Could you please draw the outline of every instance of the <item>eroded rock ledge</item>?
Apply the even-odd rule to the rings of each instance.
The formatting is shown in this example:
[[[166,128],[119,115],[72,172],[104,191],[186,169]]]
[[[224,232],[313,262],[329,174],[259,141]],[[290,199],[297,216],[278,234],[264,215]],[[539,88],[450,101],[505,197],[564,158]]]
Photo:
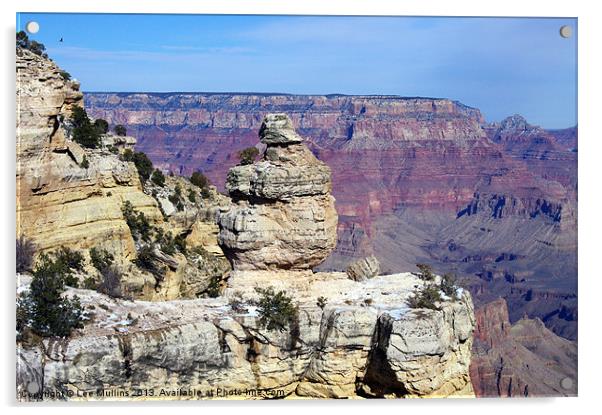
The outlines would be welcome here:
[[[233,310],[225,298],[153,302],[115,300],[90,290],[70,290],[69,295],[77,294],[93,313],[92,322],[67,340],[46,339],[36,346],[18,349],[18,392],[23,393],[29,389],[72,399],[193,399],[226,397],[208,395],[212,391],[240,391],[229,398],[310,397],[316,398],[472,396],[472,390],[468,373],[474,318],[471,297],[465,290],[457,301],[443,303],[440,311],[410,309],[404,304],[412,290],[423,283],[411,273],[380,276],[361,283],[350,280],[344,273],[306,274],[306,283],[297,285],[296,298],[299,303],[298,330],[279,332],[259,328],[256,309],[250,305],[242,312]],[[263,277],[277,283],[283,279],[272,273],[263,272]],[[323,309],[315,303],[319,295],[328,298]],[[140,390],[152,390],[154,395],[131,396]],[[97,395],[99,390],[114,393],[114,396]],[[180,390],[193,391],[193,395],[182,395]],[[172,395],[160,395],[162,390]]]

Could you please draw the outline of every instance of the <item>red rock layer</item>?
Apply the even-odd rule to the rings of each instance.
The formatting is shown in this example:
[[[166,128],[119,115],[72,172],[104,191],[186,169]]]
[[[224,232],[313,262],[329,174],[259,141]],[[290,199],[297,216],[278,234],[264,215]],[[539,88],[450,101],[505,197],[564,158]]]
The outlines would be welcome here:
[[[504,299],[499,299],[474,310],[477,322],[474,335],[475,343],[473,349],[470,371],[473,387],[477,396],[482,397],[571,396],[577,395],[577,344],[556,335],[546,328],[541,320],[524,318],[511,325],[508,319],[508,310]]]
[[[243,148],[257,144],[257,133],[263,115],[268,112],[287,112],[302,135],[309,137],[311,149],[332,168],[334,193],[339,214],[362,226],[369,236],[372,217],[391,211],[400,205],[459,211],[471,202],[476,190],[500,193],[524,189],[514,197],[531,199],[526,204],[537,203],[537,199],[559,201],[566,198],[565,189],[555,183],[547,183],[522,164],[505,155],[502,146],[493,144],[481,126],[484,121],[479,111],[451,100],[381,96],[314,96],[235,94],[86,94],[86,104],[93,116],[107,119],[111,124],[124,123],[139,139],[138,148],[146,153],[163,169],[186,175],[198,169],[204,171],[218,187],[222,188],[227,170],[238,162],[237,153]]]

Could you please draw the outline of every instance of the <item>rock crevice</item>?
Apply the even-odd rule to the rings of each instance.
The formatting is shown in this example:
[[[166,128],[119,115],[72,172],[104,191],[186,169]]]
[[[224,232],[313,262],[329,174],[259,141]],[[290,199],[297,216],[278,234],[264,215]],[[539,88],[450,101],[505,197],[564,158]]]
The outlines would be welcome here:
[[[98,396],[97,391],[104,388],[121,391],[143,389],[172,392],[182,389],[193,391],[193,395],[177,397],[181,399],[216,398],[208,393],[212,390],[262,390],[264,394],[239,396],[244,398],[275,397],[351,398],[362,397],[428,397],[472,394],[468,372],[474,320],[470,295],[465,291],[456,302],[443,302],[440,310],[411,310],[404,304],[414,287],[423,283],[413,274],[378,276],[364,283],[349,280],[345,273],[317,273],[305,289],[294,293],[299,307],[297,330],[267,330],[260,325],[257,313],[245,300],[246,310],[234,310],[224,298],[161,302],[135,302],[116,299],[88,290],[69,289],[67,295],[77,294],[86,308],[94,308],[95,319],[66,340],[44,339],[39,346],[19,347],[17,368],[20,390],[26,390],[28,382],[39,381],[41,391],[73,392],[76,399],[133,398],[125,396]],[[329,299],[322,309],[314,300],[321,295]],[[132,397],[136,399],[167,399],[157,395]],[[22,279],[23,288],[29,283],[27,278]],[[368,306],[364,298],[373,299]]]

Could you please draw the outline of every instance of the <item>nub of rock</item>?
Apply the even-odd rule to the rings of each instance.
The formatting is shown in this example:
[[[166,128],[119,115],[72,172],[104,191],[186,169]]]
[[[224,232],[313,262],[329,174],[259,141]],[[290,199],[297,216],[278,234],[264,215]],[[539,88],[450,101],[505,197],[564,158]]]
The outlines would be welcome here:
[[[380,264],[378,260],[375,256],[371,255],[371,256],[361,259],[350,264],[346,271],[349,278],[355,281],[364,281],[368,279],[373,278],[379,274],[380,270]]]
[[[317,159],[302,142],[302,138],[295,131],[287,114],[270,114],[265,117],[259,133],[261,142],[267,146],[261,160],[251,165],[237,166],[229,170],[226,187],[229,193],[236,202],[230,210],[220,215],[219,222],[220,228],[219,241],[234,270],[306,270],[319,265],[334,249],[336,241],[337,216],[331,191],[331,176],[329,167]]]

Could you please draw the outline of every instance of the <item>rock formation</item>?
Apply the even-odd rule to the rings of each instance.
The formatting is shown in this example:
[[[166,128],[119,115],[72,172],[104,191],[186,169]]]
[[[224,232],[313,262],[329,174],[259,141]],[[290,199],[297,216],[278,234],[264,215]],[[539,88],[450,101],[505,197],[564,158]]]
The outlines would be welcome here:
[[[217,244],[217,227],[214,218],[225,198],[213,190],[209,198],[199,203],[193,203],[182,197],[182,211],[174,211],[164,215],[153,192],[170,197],[179,180],[167,178],[167,185],[159,191],[150,182],[143,186],[134,163],[123,161],[119,154],[135,145],[136,139],[132,137],[102,134],[99,148],[84,148],[72,139],[70,120],[72,107],[84,105],[78,82],[65,80],[56,64],[27,50],[18,49],[16,66],[17,76],[17,170],[16,177],[17,199],[17,234],[33,242],[37,255],[65,247],[87,253],[90,248],[105,249],[114,256],[122,274],[121,282],[123,290],[130,296],[150,300],[162,300],[186,297],[193,298],[207,290],[213,279],[219,278],[230,269]],[[185,235],[191,248],[199,247],[209,252],[190,259],[180,254],[164,255],[157,251],[155,256],[165,275],[155,275],[132,264],[138,255],[139,244],[134,239],[121,209],[127,200],[136,212],[143,213],[152,225],[173,233]],[[182,178],[179,186],[188,193],[200,191]],[[98,270],[89,267],[80,279],[98,274]]]
[[[18,107],[17,130],[17,234],[28,236],[40,252],[52,250],[62,246],[80,249],[102,247],[122,257],[131,259],[135,257],[135,245],[121,211],[123,201],[130,201],[135,208],[145,213],[151,220],[162,221],[162,216],[154,199],[143,192],[136,170],[132,164],[120,161],[118,157],[106,150],[86,151],[77,143],[69,139],[65,124],[71,113],[71,107],[83,105],[82,95],[76,82],[63,80],[60,68],[52,62],[21,48],[17,56],[17,99]],[[82,167],[81,162],[85,154],[89,168]]]
[[[278,269],[299,270],[310,269],[320,264],[335,249],[337,216],[331,192],[330,169],[313,155],[302,143],[302,138],[294,132],[290,119],[284,114],[267,115],[260,129],[260,140],[267,145],[262,162],[235,167],[229,170],[226,187],[231,196],[237,203],[226,213],[219,217],[220,232],[219,241],[224,251],[231,261],[234,270],[270,270]]]
[[[225,298],[161,302],[135,302],[113,299],[89,290],[70,290],[67,295],[77,294],[86,308],[94,315],[91,322],[67,339],[44,339],[39,345],[19,347],[17,368],[18,390],[21,399],[110,399],[283,398],[309,397],[317,398],[473,396],[468,372],[474,320],[470,295],[463,291],[460,301],[443,303],[440,311],[408,309],[404,301],[421,281],[411,274],[379,276],[363,284],[349,280],[344,273],[317,273],[299,284],[294,294],[299,310],[296,331],[267,330],[259,325],[257,307],[247,304],[234,310]],[[328,297],[323,309],[315,303],[319,296]],[[32,382],[40,395],[27,395]],[[21,290],[27,287],[28,279],[23,277]]]
[[[540,318],[549,329],[569,339],[576,339],[577,327],[576,195],[577,185],[577,127],[552,132],[532,125],[518,115],[498,123],[486,123],[478,110],[447,99],[374,96],[255,94],[213,94],[91,93],[84,96],[92,114],[132,127],[139,135],[138,147],[148,153],[155,162],[174,171],[188,173],[200,167],[217,184],[224,183],[229,168],[238,162],[237,151],[256,143],[256,134],[266,113],[286,112],[312,152],[332,169],[333,194],[339,219],[336,250],[316,269],[328,271],[343,271],[350,262],[372,255],[379,259],[383,273],[412,269],[417,262],[429,263],[436,271],[457,273],[469,287],[478,307],[501,296],[508,300],[510,321],[516,323],[525,313],[532,318]]]
[[[471,394],[472,389],[466,373],[466,365],[470,360],[470,334],[472,330],[472,307],[465,292],[460,303],[449,303],[454,310],[454,317],[436,317],[428,310],[412,311],[404,304],[409,292],[398,298],[403,289],[422,285],[412,274],[378,276],[378,261],[373,257],[352,266],[353,282],[346,273],[314,273],[309,269],[319,265],[334,248],[337,217],[334,208],[334,200],[330,194],[330,170],[310,153],[285,114],[269,114],[265,118],[259,131],[261,142],[267,146],[263,159],[251,165],[233,167],[228,174],[227,189],[237,203],[219,217],[220,244],[233,266],[228,282],[227,297],[257,298],[254,288],[272,286],[293,294],[300,308],[307,316],[314,315],[316,306],[322,309],[319,332],[308,336],[320,339],[293,392],[299,396],[330,397],[372,396],[377,397],[426,396],[447,396],[451,394]],[[305,337],[316,324],[299,324],[300,344],[306,344]],[[426,321],[415,326],[422,312]],[[452,320],[458,324],[452,328],[449,324]]]
[[[256,134],[266,113],[286,112],[312,152],[332,169],[332,190],[339,218],[336,249],[318,269],[328,271],[343,271],[350,262],[372,255],[379,259],[383,272],[412,269],[418,261],[428,263],[441,273],[454,272],[470,281],[476,301],[481,303],[500,293],[510,300],[510,291],[535,289],[572,296],[576,290],[576,129],[553,132],[531,125],[521,117],[515,116],[496,124],[486,123],[479,110],[448,99],[384,96],[177,93],[163,94],[141,93],[91,93],[84,96],[92,114],[135,128],[140,139],[137,146],[164,168],[187,173],[200,167],[218,186],[224,183],[230,167],[238,163],[237,151],[256,143]],[[553,328],[546,319],[552,305],[561,313],[559,303],[535,308],[518,297],[509,301],[512,321],[527,312],[530,317],[539,317],[558,334],[576,332],[576,321],[560,320]],[[492,281],[482,278],[491,272],[509,277]],[[517,259],[495,262],[506,253]],[[512,278],[527,273],[530,278]],[[468,215],[471,208],[479,214]]]
[[[498,299],[482,307],[476,311],[475,345],[470,369],[472,381],[477,395],[486,397],[565,396],[577,396],[577,344],[556,335],[546,328],[541,320],[524,318],[511,325],[509,320],[507,305],[503,299]]]

